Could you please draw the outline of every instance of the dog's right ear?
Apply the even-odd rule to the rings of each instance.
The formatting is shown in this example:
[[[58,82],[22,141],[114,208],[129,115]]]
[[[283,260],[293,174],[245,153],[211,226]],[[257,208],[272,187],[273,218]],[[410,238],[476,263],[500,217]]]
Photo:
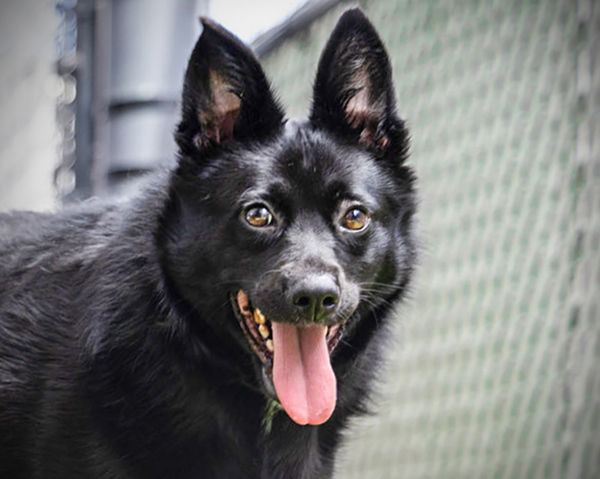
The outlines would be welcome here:
[[[382,154],[395,151],[395,157],[404,158],[407,142],[403,123],[396,114],[395,93],[393,84],[391,63],[385,48],[374,27],[360,9],[350,9],[342,15],[330,37],[320,59],[313,91],[313,103],[310,118],[313,123],[334,132],[351,141],[357,142],[372,150]]]
[[[237,38],[221,26],[205,18],[201,18],[203,31],[191,55],[185,76],[182,103],[182,118],[175,137],[183,155],[192,155],[200,151],[220,146],[230,141],[258,140],[263,139],[277,132],[281,127],[284,116],[271,91],[270,86],[260,65],[251,51]]]

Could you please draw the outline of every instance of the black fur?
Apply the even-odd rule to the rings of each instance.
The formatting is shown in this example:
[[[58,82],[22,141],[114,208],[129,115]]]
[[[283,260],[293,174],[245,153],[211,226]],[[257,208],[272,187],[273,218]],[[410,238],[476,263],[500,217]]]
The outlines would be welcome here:
[[[311,117],[303,123],[286,122],[260,66],[248,49],[224,29],[206,20],[186,73],[181,121],[176,136],[181,152],[176,168],[156,174],[135,200],[109,205],[90,203],[54,214],[14,213],[0,216],[0,478],[178,478],[331,478],[342,431],[351,416],[362,413],[379,363],[379,354],[394,307],[405,293],[415,262],[414,216],[414,175],[406,165],[409,134],[396,114],[389,59],[373,27],[358,9],[344,13],[323,53],[316,79]],[[338,387],[338,402],[331,418],[321,426],[299,426],[282,411],[275,415],[269,431],[264,422],[270,392],[262,377],[263,366],[246,341],[230,303],[230,296],[242,288],[267,317],[303,325],[317,317],[289,300],[292,292],[333,278],[337,304],[317,319],[332,325],[347,320],[345,333],[331,356]],[[339,226],[347,206],[358,204],[369,212],[372,220],[364,231],[349,231]],[[263,228],[251,228],[243,219],[249,205],[266,204],[273,215],[273,223]]]

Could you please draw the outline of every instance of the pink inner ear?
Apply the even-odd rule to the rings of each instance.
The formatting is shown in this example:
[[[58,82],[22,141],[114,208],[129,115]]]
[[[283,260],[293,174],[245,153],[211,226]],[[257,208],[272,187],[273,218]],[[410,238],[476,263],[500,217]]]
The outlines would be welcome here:
[[[369,102],[369,93],[366,88],[362,88],[349,100],[345,110],[346,118],[351,127],[358,128],[370,119],[373,114],[371,110]]]
[[[357,129],[361,130],[359,139],[360,143],[370,148],[375,147],[383,149],[388,145],[389,141],[388,137],[380,130],[380,119],[384,113],[382,108],[377,105],[377,103],[372,103],[369,97],[369,93],[367,89],[363,88],[352,97],[348,103],[345,110],[346,119],[351,127]]]
[[[235,122],[239,114],[240,109],[238,108],[221,113],[218,117],[214,118],[214,120],[211,124],[207,124],[205,132],[206,137],[214,141],[218,144],[224,143],[232,139]]]
[[[211,140],[219,144],[224,143],[232,139],[235,123],[239,115],[241,107],[241,99],[231,89],[231,85],[217,72],[211,71],[210,76],[211,104],[209,108],[199,113],[199,119],[203,127],[203,134],[197,136],[194,140],[198,146],[207,145]]]
[[[348,102],[345,109],[345,114],[347,122],[352,128],[361,130],[359,140],[361,144],[371,148],[375,147],[383,149],[388,145],[389,141],[388,137],[380,130],[381,124],[380,120],[384,114],[384,109],[380,102],[370,97],[370,83],[368,78],[364,73],[358,72],[356,79],[356,84],[361,85],[356,93]]]

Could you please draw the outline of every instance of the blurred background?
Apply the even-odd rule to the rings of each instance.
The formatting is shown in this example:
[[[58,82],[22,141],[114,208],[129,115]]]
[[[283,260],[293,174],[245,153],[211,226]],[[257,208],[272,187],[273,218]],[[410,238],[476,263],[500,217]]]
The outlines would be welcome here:
[[[596,0],[360,0],[362,6],[379,31],[392,57],[400,110],[412,128],[412,164],[419,174],[421,198],[420,228],[424,246],[417,284],[399,319],[398,337],[378,395],[378,415],[357,421],[348,434],[350,440],[339,461],[337,478],[570,478],[600,479],[600,70],[600,2]],[[0,209],[52,209],[69,202],[130,192],[141,174],[173,159],[173,137],[184,66],[200,31],[197,15],[210,14],[252,45],[291,116],[305,116],[310,99],[311,84],[321,50],[341,12],[357,4],[340,0],[283,1],[161,0],[0,0]]]

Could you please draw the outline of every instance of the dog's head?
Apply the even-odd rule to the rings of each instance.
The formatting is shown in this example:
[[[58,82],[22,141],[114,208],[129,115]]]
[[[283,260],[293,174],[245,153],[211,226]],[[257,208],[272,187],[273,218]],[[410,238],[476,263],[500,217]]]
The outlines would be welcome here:
[[[336,404],[336,378],[330,360],[355,335],[365,333],[358,324],[379,308],[385,308],[398,297],[407,283],[415,255],[411,221],[415,206],[412,171],[404,165],[408,152],[408,135],[403,122],[397,117],[389,58],[373,26],[359,10],[350,10],[341,17],[325,48],[318,67],[309,119],[300,123],[286,121],[261,68],[251,51],[222,27],[203,19],[204,30],[193,52],[185,77],[182,118],[176,134],[181,156],[172,178],[172,204],[168,226],[168,269],[180,294],[219,335],[234,338],[247,352],[247,359],[261,365],[265,387],[276,395],[290,417],[299,424],[320,424],[329,418]]]

